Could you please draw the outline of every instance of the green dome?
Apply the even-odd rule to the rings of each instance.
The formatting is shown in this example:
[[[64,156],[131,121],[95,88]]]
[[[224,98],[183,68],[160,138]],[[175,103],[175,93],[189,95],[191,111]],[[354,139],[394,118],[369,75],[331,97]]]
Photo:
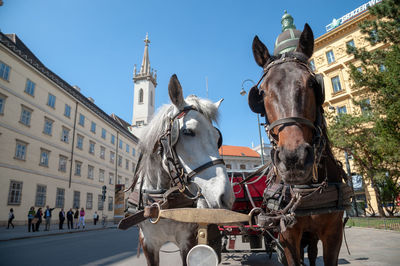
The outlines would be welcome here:
[[[274,55],[282,54],[286,52],[294,51],[296,49],[301,33],[300,31],[295,28],[297,27],[293,24],[294,20],[292,16],[285,10],[281,20],[282,28],[282,32],[277,38],[275,44],[274,51]]]

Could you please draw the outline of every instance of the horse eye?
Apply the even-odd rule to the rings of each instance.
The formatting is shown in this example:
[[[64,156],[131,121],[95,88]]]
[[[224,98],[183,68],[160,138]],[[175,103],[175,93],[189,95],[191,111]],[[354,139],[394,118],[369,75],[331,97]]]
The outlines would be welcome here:
[[[183,129],[183,134],[187,136],[191,136],[194,137],[195,135],[195,133],[190,129]]]

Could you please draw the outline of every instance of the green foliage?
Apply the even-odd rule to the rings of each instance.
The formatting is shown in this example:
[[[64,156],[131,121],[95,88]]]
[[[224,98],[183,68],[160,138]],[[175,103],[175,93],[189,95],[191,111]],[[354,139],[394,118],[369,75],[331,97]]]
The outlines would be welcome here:
[[[350,63],[350,76],[353,82],[352,90],[362,90],[362,99],[353,102],[361,111],[350,114],[345,114],[338,117],[331,113],[329,117],[330,121],[329,134],[334,147],[346,151],[353,156],[357,171],[370,181],[373,186],[378,197],[378,203],[394,203],[396,198],[400,191],[398,182],[400,177],[400,0],[385,0],[370,9],[370,13],[379,18],[363,22],[360,26],[362,32],[366,34],[366,38],[373,46],[379,43],[383,44],[382,48],[369,51],[363,48],[347,47],[347,52],[353,55],[362,64],[358,68]],[[383,215],[383,208],[378,211]],[[371,105],[366,103],[367,98]],[[388,210],[391,215],[393,210]]]

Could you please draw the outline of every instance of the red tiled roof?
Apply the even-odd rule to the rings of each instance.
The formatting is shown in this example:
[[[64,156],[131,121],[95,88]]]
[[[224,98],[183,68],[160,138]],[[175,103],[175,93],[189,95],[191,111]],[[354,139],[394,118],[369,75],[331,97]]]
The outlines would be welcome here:
[[[248,147],[238,146],[223,145],[219,150],[220,155],[225,156],[233,156],[252,157],[260,157],[260,154]]]

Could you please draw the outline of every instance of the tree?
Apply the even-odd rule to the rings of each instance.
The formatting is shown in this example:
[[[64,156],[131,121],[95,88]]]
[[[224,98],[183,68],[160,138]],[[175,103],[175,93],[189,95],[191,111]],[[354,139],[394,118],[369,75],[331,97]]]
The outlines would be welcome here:
[[[369,51],[363,48],[347,47],[347,52],[353,55],[361,64],[358,68],[350,63],[350,75],[352,82],[352,89],[362,91],[360,98],[353,102],[359,107],[359,112],[337,116],[331,115],[330,120],[329,132],[332,143],[335,148],[344,151],[353,156],[356,168],[371,184],[377,196],[379,214],[384,217],[383,204],[389,214],[393,215],[395,210],[394,205],[400,191],[399,181],[400,175],[400,63],[400,0],[386,0],[370,8],[369,12],[378,19],[366,20],[359,25],[362,33],[366,34],[366,39],[373,46],[379,43],[383,44],[382,48]]]

